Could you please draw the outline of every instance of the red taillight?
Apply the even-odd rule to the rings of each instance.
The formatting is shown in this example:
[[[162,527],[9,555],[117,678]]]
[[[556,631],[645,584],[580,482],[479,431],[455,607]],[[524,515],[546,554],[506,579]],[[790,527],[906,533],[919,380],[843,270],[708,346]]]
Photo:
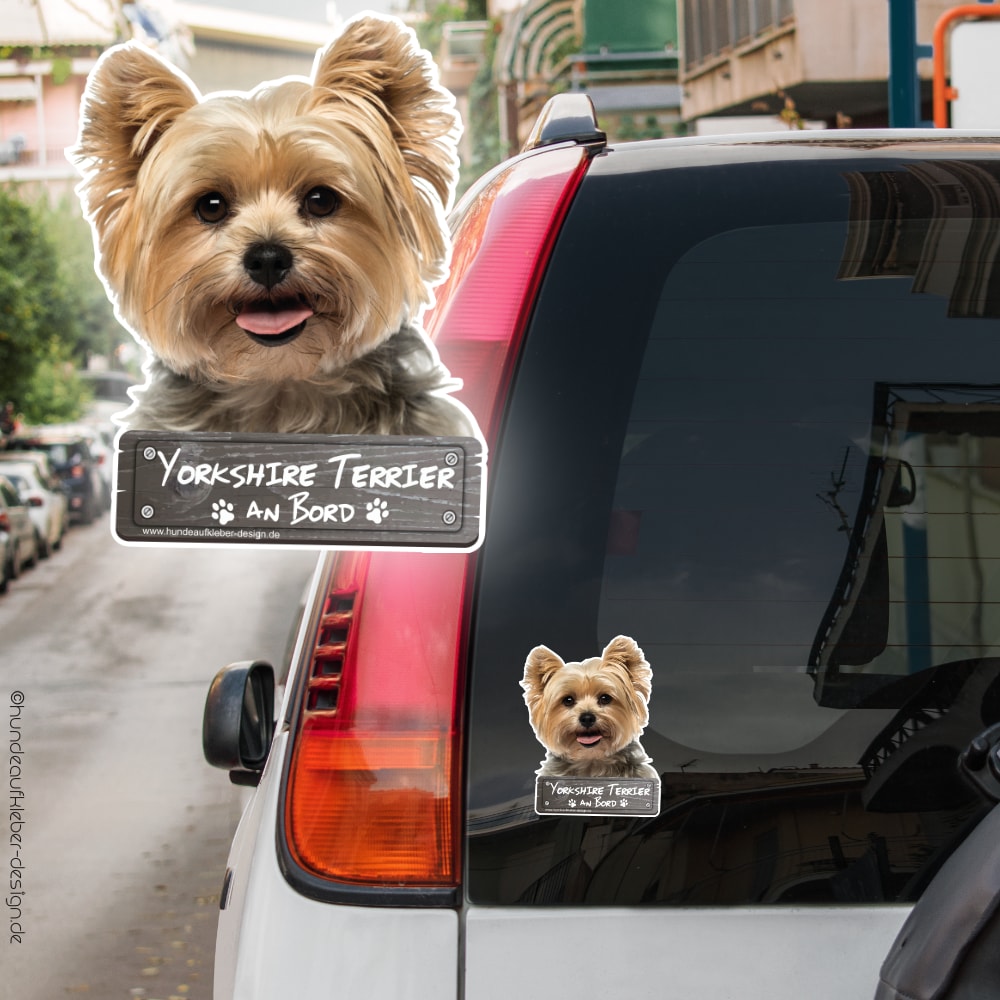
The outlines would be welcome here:
[[[461,753],[460,732],[468,584],[472,580],[475,555],[376,552],[338,554],[328,578],[326,601],[300,698],[285,801],[286,842],[293,860],[308,873],[334,882],[381,887],[452,887],[458,884],[460,860]],[[465,210],[456,235],[456,256],[427,326],[452,374],[464,381],[461,398],[476,416],[488,442],[494,437],[503,395],[554,238],[585,168],[586,150],[568,147],[517,160],[484,185]]]
[[[10,532],[11,528],[9,515],[6,510],[0,510],[0,530],[6,532]]]
[[[473,411],[487,440],[492,440],[515,358],[553,243],[587,164],[588,152],[579,146],[551,150],[515,162],[481,190],[465,208],[456,238],[456,250],[448,277],[437,293],[435,305],[426,316],[426,328],[450,372],[463,380],[463,389],[455,395]]]
[[[344,553],[337,557],[304,697],[286,804],[289,848],[305,870],[352,884],[453,886],[457,876],[457,749],[459,628],[463,617],[465,558],[456,554]]]

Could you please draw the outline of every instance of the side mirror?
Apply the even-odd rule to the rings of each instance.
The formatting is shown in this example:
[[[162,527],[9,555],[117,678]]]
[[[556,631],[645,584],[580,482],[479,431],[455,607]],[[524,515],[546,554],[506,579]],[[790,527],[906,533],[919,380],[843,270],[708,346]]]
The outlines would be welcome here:
[[[205,707],[202,738],[204,755],[210,765],[230,770],[230,780],[236,784],[257,785],[266,762],[274,732],[274,672],[271,664],[263,661],[243,661],[229,665],[218,672],[210,685]]]
[[[959,770],[963,777],[990,803],[1000,803],[1000,724],[994,724],[975,737],[968,745],[959,757]]]
[[[908,506],[915,501],[917,493],[917,483],[914,470],[911,464],[903,459],[899,461],[886,503],[888,508],[896,508]]]

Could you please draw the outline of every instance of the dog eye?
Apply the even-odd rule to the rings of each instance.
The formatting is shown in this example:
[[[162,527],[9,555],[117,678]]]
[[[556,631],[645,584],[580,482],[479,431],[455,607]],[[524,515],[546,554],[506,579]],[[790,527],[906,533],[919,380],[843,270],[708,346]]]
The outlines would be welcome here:
[[[613,700],[612,696],[606,694],[602,694],[598,696],[597,701],[599,705],[604,706],[611,704]]]
[[[307,193],[304,200],[304,208],[309,215],[318,218],[326,217],[334,213],[340,205],[340,197],[330,188],[323,186],[317,186]]]
[[[201,221],[210,224],[216,224],[225,219],[229,212],[228,202],[219,192],[212,192],[199,197],[195,207],[196,214]]]
[[[562,699],[562,704],[567,707],[572,707],[576,704],[576,700],[572,695],[568,695]]]

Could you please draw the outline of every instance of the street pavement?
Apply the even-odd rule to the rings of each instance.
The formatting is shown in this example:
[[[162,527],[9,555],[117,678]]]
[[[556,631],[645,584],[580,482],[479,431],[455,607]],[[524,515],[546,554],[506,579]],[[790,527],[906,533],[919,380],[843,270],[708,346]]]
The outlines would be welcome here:
[[[89,527],[73,527],[60,551],[15,582],[0,600],[0,702],[5,740],[3,836],[5,876],[0,949],[0,994],[11,1000],[56,1000],[68,997],[210,1000],[219,895],[228,848],[247,794],[205,763],[201,751],[202,710],[209,683],[217,669],[239,659],[264,658],[278,666],[303,589],[316,563],[316,552],[232,548],[123,547],[111,539],[106,516]],[[11,725],[18,731],[17,775],[11,748]],[[10,895],[9,884],[17,878],[21,895]],[[9,805],[19,806],[15,824]]]

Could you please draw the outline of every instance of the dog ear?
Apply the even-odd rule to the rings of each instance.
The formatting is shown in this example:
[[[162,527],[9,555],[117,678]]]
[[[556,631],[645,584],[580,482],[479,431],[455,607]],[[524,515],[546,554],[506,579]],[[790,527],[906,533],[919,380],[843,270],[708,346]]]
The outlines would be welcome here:
[[[601,657],[606,662],[620,665],[628,674],[636,692],[647,704],[651,695],[652,671],[640,648],[633,639],[627,636],[619,635],[606,646]]]
[[[69,154],[84,176],[80,192],[99,232],[103,233],[129,198],[143,159],[178,116],[200,101],[199,94],[189,80],[147,49],[135,43],[126,43],[108,50],[92,70],[82,102],[79,140]]]
[[[525,699],[530,708],[540,700],[545,686],[557,670],[561,669],[565,664],[561,658],[546,646],[541,645],[536,647],[529,653],[525,665],[523,679],[520,683],[525,692]]]
[[[409,174],[428,183],[445,210],[449,209],[458,172],[457,143],[460,125],[452,96],[438,85],[436,70],[428,52],[419,49],[414,32],[395,19],[366,16],[350,21],[342,35],[317,56],[312,77],[321,101],[342,101],[356,106],[359,100],[372,103],[388,125],[401,152]]]

